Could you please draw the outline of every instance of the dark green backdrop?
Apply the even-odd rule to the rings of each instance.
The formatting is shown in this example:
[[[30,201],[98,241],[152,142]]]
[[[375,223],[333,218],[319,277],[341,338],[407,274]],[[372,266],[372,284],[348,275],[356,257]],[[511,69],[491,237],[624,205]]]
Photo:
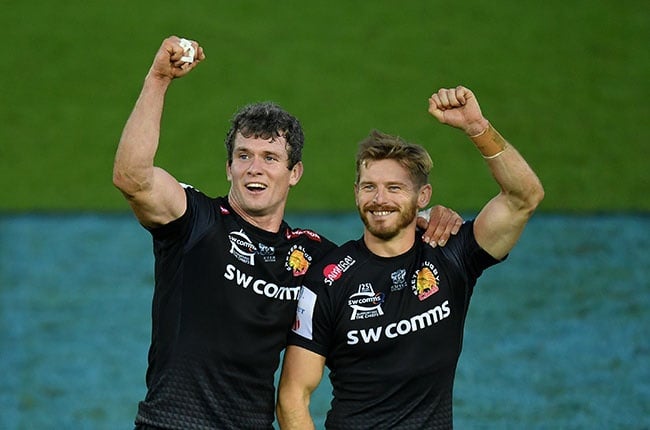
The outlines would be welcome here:
[[[650,211],[648,164],[649,73],[650,7],[646,0],[567,1],[521,2],[517,0],[448,2],[438,1],[192,1],[180,2],[119,0],[108,2],[4,2],[0,19],[5,56],[1,63],[0,146],[0,211],[101,210],[127,210],[127,205],[111,184],[112,159],[119,137],[157,47],[166,35],[175,34],[200,40],[209,57],[194,73],[173,85],[167,103],[158,163],[180,179],[213,195],[226,193],[223,140],[231,113],[249,101],[276,100],[302,120],[306,132],[305,175],[290,199],[290,211],[346,211],[352,209],[353,158],[357,142],[375,127],[427,146],[434,157],[434,199],[460,210],[475,210],[497,191],[478,155],[461,133],[437,124],[426,112],[428,96],[438,87],[463,84],[475,90],[486,116],[522,152],[538,172],[548,192],[541,211]]]

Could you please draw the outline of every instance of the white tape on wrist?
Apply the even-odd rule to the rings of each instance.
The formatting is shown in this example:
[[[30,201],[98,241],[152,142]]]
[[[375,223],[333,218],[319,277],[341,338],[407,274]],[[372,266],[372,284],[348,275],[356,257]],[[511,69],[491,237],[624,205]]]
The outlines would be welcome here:
[[[183,49],[183,54],[185,54],[181,57],[181,61],[183,61],[187,63],[192,63],[194,60],[195,54],[195,50],[190,41],[184,38],[181,38],[179,42],[180,47]]]
[[[430,219],[430,214],[432,210],[432,208],[427,208],[429,209],[426,209],[418,211],[418,217],[421,217],[427,220],[428,222]]]

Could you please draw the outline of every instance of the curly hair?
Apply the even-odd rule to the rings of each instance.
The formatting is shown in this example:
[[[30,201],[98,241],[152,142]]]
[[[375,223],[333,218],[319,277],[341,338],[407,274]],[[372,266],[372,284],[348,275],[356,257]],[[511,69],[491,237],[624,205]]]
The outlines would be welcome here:
[[[231,126],[227,134],[225,141],[228,157],[228,164],[232,164],[234,143],[237,133],[241,133],[245,137],[251,137],[265,139],[284,137],[286,141],[286,147],[289,160],[288,169],[292,169],[302,158],[302,151],[304,143],[304,135],[302,127],[298,119],[273,102],[260,102],[247,105],[238,111],[231,120]]]

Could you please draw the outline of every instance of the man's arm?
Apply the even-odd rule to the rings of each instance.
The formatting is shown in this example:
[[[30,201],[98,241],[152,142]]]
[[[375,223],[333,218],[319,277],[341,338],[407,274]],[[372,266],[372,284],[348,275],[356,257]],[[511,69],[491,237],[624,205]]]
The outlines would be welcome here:
[[[467,88],[459,86],[452,89],[441,89],[429,98],[429,112],[442,123],[461,129],[469,136],[484,157],[491,172],[500,188],[500,192],[483,207],[474,222],[474,231],[477,242],[482,248],[495,258],[500,259],[506,256],[517,242],[526,224],[544,196],[544,190],[537,176],[523,158],[489,123],[483,116],[474,94]]]
[[[289,345],[285,352],[282,371],[279,383],[278,393],[277,412],[278,422],[282,430],[306,430],[315,428],[309,409],[311,395],[321,381],[325,364],[325,357],[298,346]]]
[[[181,58],[189,52],[180,45],[181,39],[173,36],[164,40],[145,79],[140,95],[122,133],[114,161],[113,183],[124,194],[140,222],[151,227],[165,224],[179,217],[184,213],[186,206],[185,194],[180,184],[168,172],[154,166],[154,158],[158,147],[161,120],[166,92],[173,79],[181,77],[190,72],[205,56],[201,47],[195,42],[190,42],[195,55],[191,63],[188,58]]]

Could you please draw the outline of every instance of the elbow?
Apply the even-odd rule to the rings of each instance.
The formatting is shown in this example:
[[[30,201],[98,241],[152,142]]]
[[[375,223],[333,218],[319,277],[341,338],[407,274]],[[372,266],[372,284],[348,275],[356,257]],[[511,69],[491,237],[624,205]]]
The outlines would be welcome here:
[[[313,423],[310,416],[309,409],[310,398],[309,394],[300,394],[300,392],[293,389],[288,389],[282,386],[278,391],[276,410],[276,414],[279,425],[281,429],[314,429]]]
[[[147,186],[150,182],[143,179],[137,179],[141,177],[131,172],[121,168],[117,165],[115,165],[113,170],[112,181],[113,185],[123,193],[127,198],[131,198],[137,194],[147,189]]]
[[[279,426],[283,429],[288,428],[287,405],[288,407],[286,400],[283,400],[285,396],[279,395],[278,396],[276,407],[276,414]]]
[[[532,216],[532,215],[541,203],[545,196],[545,192],[541,182],[538,180],[532,183],[525,194],[524,198],[520,199],[519,210],[526,213],[528,217]]]
[[[128,175],[123,171],[116,166],[113,171],[112,180],[113,185],[122,192],[126,195],[131,195],[134,188],[134,181],[130,180]]]
[[[112,182],[115,187],[120,190],[121,190],[126,187],[126,182],[125,175],[116,167],[114,167],[112,177]]]
[[[545,196],[545,191],[540,181],[538,179],[532,188],[529,199],[533,211],[540,205],[543,200]]]
[[[286,389],[281,389],[283,390],[278,390],[277,402],[276,407],[276,411],[278,422],[281,426],[286,423],[290,414],[290,408],[296,408],[297,404],[298,404],[295,398],[294,398],[288,393]]]

